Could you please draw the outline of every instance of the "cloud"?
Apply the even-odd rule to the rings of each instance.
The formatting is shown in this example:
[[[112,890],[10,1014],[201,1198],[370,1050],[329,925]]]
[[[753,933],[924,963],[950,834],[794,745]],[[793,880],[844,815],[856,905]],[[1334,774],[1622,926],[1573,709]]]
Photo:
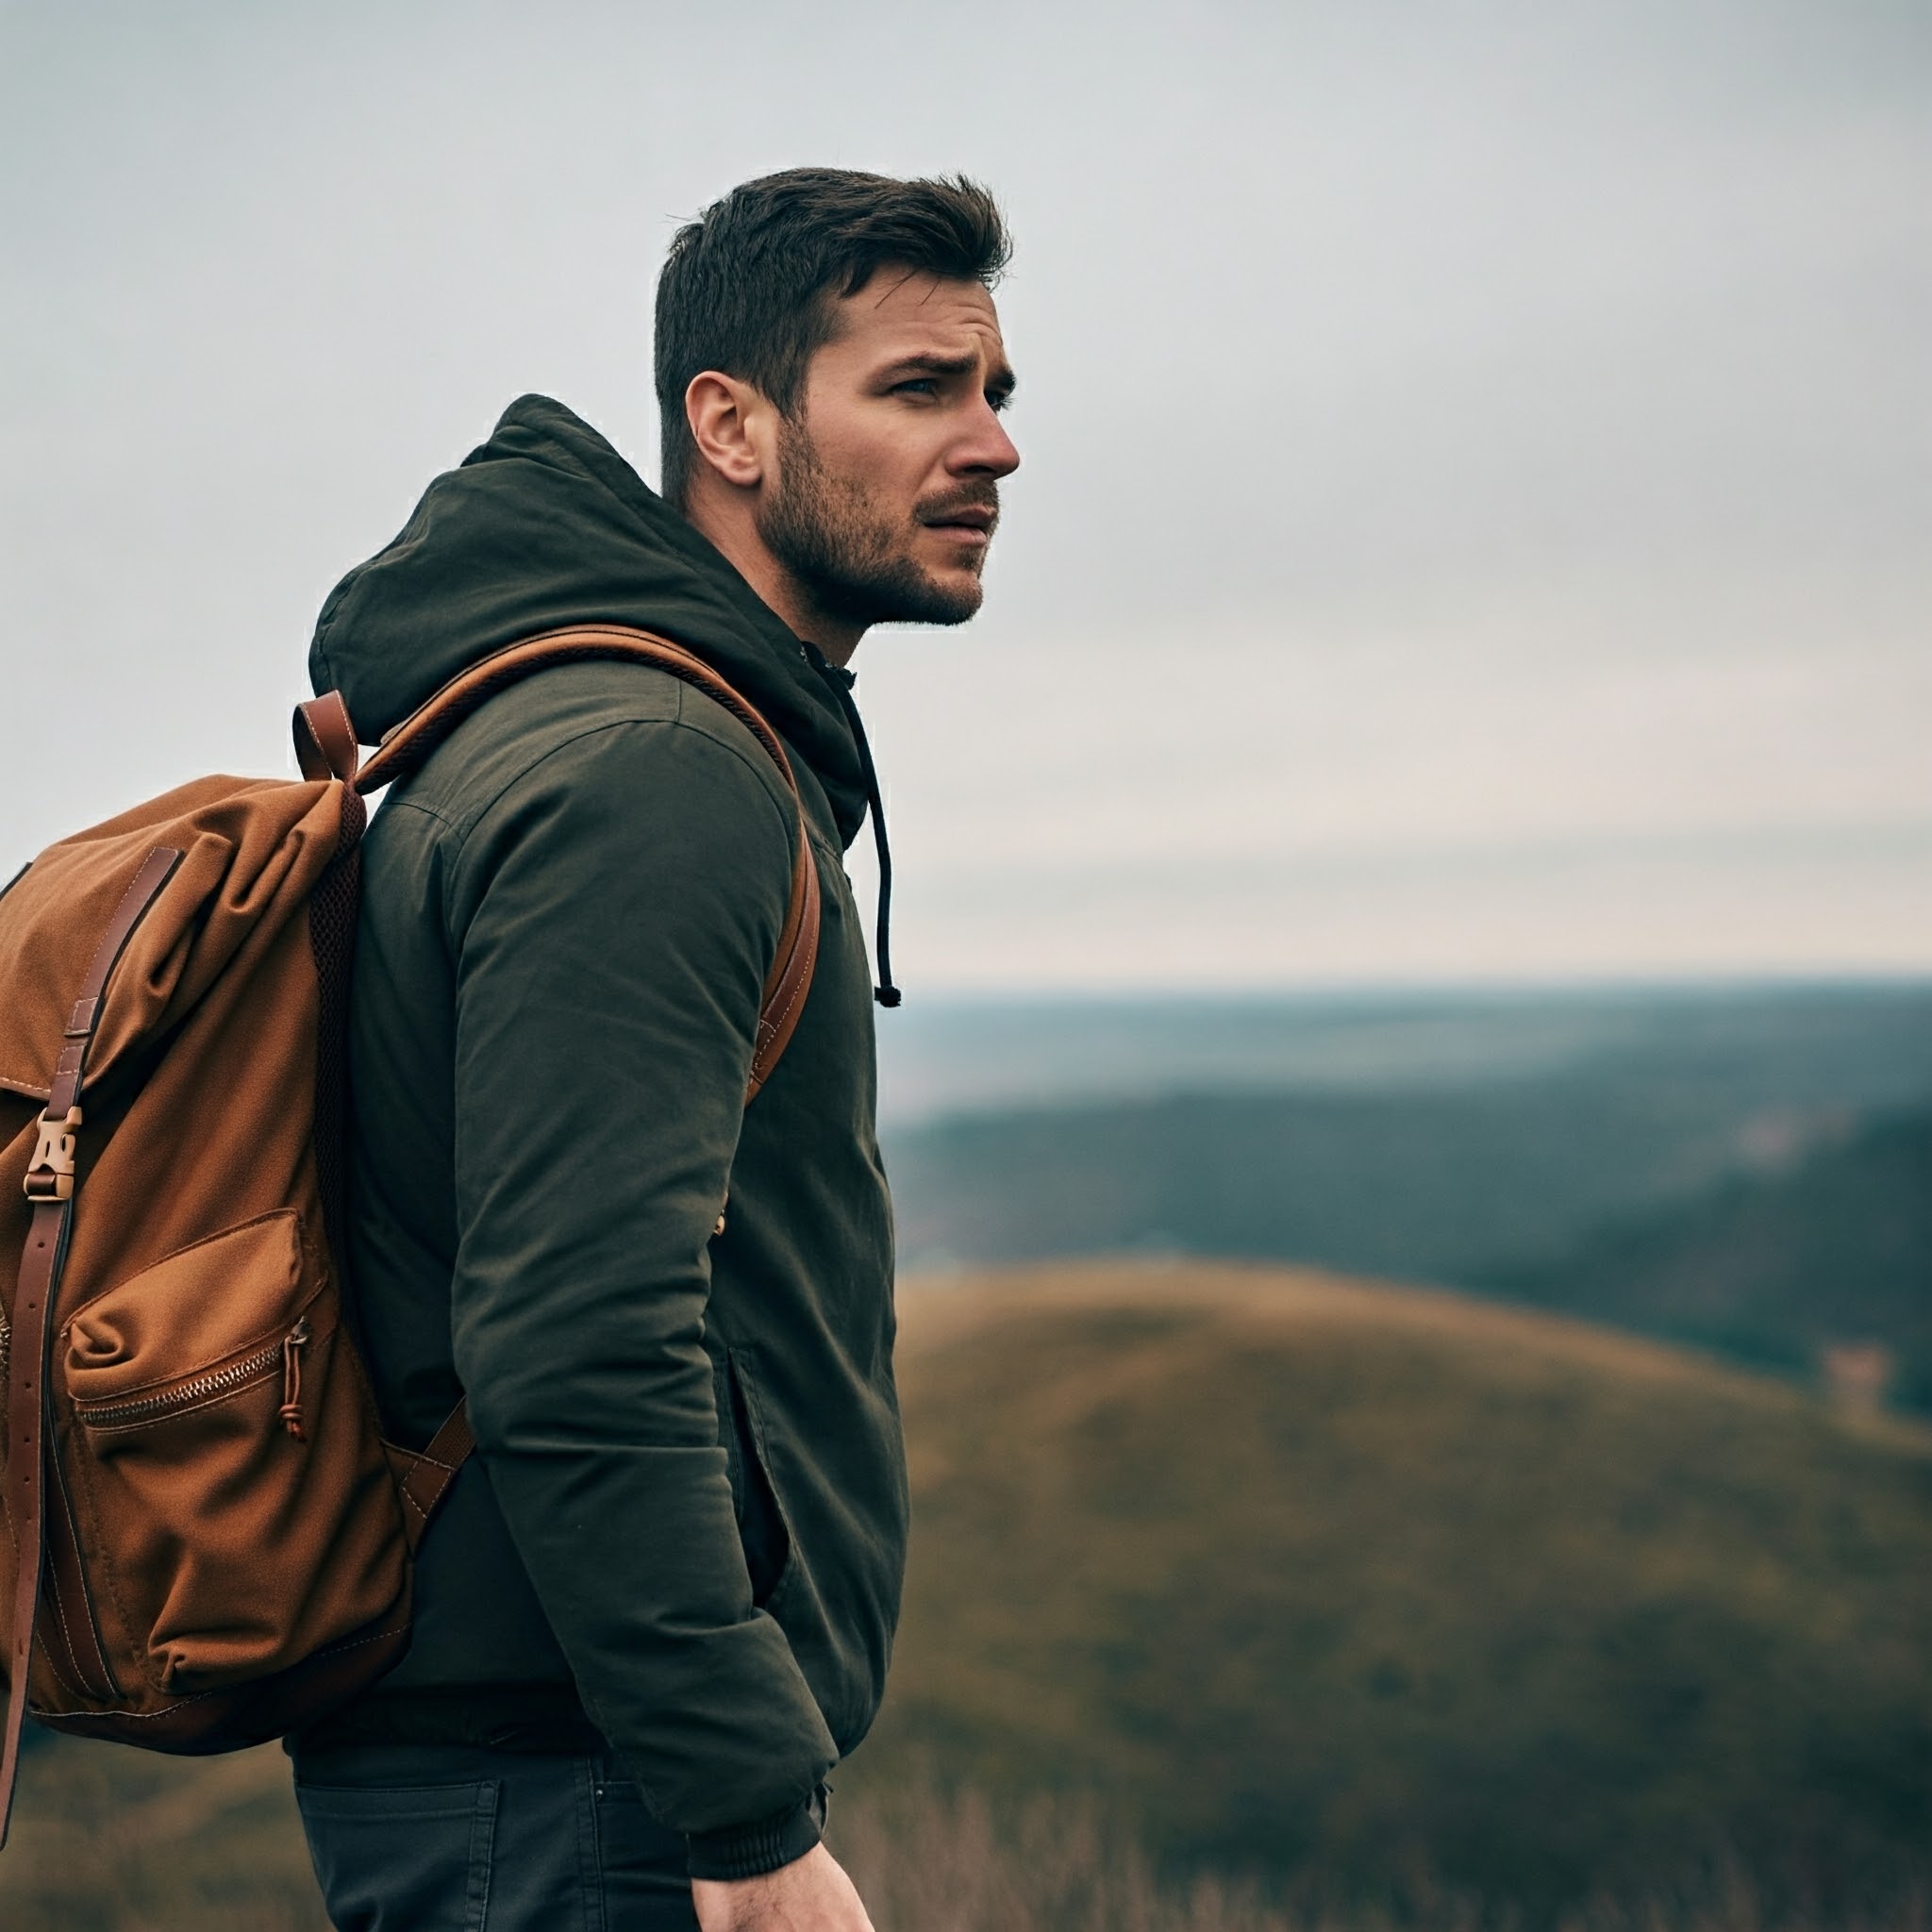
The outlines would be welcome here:
[[[651,470],[648,291],[672,225],[739,178],[798,159],[983,174],[1008,200],[1022,247],[1001,306],[1025,385],[1014,425],[1023,446],[985,620],[964,634],[873,639],[859,659],[902,832],[906,959],[984,985],[1061,978],[1516,973],[1932,964],[1917,837],[1932,808],[1908,725],[1924,712],[1932,497],[1932,25],[1919,6],[1691,3],[1600,8],[1279,5],[990,7],[958,18],[874,5],[682,13],[581,0],[549,8],[447,5],[12,8],[0,17],[0,188],[12,299],[0,316],[0,389],[12,458],[0,484],[0,800],[20,852],[202,765],[277,770],[310,618],[331,581],[397,527],[425,480],[477,441],[510,394],[548,387]],[[78,779],[43,698],[46,662],[87,693],[91,758]],[[1601,857],[1574,916],[1551,919],[1551,841]]]

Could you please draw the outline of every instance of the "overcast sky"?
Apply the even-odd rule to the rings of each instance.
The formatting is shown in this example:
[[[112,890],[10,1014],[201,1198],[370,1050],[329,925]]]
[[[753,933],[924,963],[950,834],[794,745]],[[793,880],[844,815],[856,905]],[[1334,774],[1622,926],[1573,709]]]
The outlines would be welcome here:
[[[591,419],[655,479],[648,322],[655,272],[672,228],[741,178],[799,161],[980,175],[1007,203],[1020,249],[999,302],[1024,390],[1011,422],[1022,449],[980,621],[958,632],[878,632],[857,659],[902,862],[901,978],[915,991],[1928,971],[1932,950],[1932,7],[1911,0],[977,6],[266,5],[0,0],[0,415],[7,442],[0,552],[0,874],[54,836],[203,768],[278,772],[315,607],[520,391],[547,390]]]

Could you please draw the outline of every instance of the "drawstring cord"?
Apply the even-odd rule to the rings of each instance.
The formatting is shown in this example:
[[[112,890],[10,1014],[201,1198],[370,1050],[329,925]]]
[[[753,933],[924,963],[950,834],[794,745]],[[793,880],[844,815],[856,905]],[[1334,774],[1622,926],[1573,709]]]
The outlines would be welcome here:
[[[890,959],[890,931],[892,868],[883,806],[874,760],[860,714],[850,691],[851,675],[831,664],[817,646],[807,641],[802,645],[806,655],[836,698],[854,736],[866,791],[877,858],[878,885],[875,939],[877,978],[874,995],[880,1007],[897,1008],[903,999],[900,990],[893,984]]]

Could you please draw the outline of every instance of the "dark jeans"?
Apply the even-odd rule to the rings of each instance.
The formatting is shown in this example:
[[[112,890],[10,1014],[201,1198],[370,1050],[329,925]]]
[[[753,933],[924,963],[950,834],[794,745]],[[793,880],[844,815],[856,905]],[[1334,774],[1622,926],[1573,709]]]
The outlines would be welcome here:
[[[337,1932],[695,1932],[684,1840],[657,1823],[607,1755],[541,1756],[467,1746],[369,1744],[300,1754],[295,1789],[312,1861]]]

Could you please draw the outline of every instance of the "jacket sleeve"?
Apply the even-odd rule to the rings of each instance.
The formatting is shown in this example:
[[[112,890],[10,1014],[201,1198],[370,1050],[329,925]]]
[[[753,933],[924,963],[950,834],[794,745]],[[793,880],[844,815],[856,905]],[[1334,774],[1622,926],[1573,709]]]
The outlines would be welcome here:
[[[812,1794],[838,1754],[782,1630],[752,1602],[704,1342],[712,1231],[724,1204],[764,983],[786,913],[795,826],[788,798],[753,744],[735,749],[728,730],[667,720],[608,724],[552,751],[502,792],[464,838],[444,903],[457,979],[455,1095],[458,1255],[453,1290],[453,1347],[477,1444],[506,1520],[590,1712],[663,1824],[691,1836],[699,1874],[742,1875],[788,1862],[816,1842]]]

